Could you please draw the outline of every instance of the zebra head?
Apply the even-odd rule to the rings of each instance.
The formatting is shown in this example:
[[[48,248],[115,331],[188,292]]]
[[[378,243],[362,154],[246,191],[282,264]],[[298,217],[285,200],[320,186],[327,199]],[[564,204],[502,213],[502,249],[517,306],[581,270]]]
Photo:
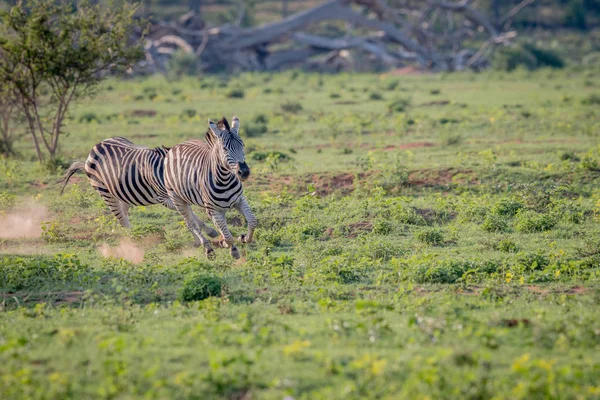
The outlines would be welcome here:
[[[225,116],[220,120],[216,124],[210,120],[208,121],[209,127],[209,132],[215,137],[207,137],[210,143],[217,148],[225,165],[243,181],[247,179],[250,174],[250,170],[245,161],[244,144],[239,135],[239,120],[236,116],[232,116],[232,124],[231,128]]]

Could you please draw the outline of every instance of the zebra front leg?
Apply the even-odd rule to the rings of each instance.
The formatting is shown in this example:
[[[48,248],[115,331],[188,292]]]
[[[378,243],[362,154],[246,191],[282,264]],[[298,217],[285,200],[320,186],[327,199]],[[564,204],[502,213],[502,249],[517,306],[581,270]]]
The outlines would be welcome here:
[[[243,195],[235,205],[235,208],[243,215],[246,220],[248,228],[248,232],[246,236],[242,234],[238,239],[243,243],[248,243],[252,242],[253,238],[253,233],[258,224],[258,222],[255,216],[251,210],[248,203]]]
[[[220,242],[220,246],[230,248],[230,255],[236,259],[240,259],[240,255],[238,250],[234,244],[234,238],[228,228],[224,212],[216,211],[210,211],[209,214],[214,224],[219,230],[222,236],[222,240]]]
[[[200,243],[204,247],[206,256],[210,259],[214,259],[215,257],[214,251],[209,242],[202,234],[199,226],[197,222],[198,218],[194,214],[190,206],[181,200],[180,201],[174,200],[173,203],[178,212],[183,216],[185,222],[187,227],[193,235]]]

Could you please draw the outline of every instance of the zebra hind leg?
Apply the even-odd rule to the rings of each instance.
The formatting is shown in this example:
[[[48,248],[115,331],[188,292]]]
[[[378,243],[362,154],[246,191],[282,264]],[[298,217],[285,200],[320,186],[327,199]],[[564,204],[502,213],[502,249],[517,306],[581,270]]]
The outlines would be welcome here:
[[[127,213],[129,206],[123,207],[122,204],[125,204],[110,194],[109,195],[108,191],[105,192],[106,189],[95,187],[98,192],[102,198],[108,206],[112,213],[117,219],[123,227],[127,228],[131,228],[131,227]]]
[[[240,254],[237,248],[234,244],[234,238],[228,228],[225,216],[225,214],[217,211],[213,211],[209,214],[212,219],[215,226],[217,226],[221,233],[223,238],[220,243],[221,246],[229,248],[231,256],[236,259],[240,259]]]
[[[206,225],[203,221],[199,219],[195,213],[192,213],[192,214],[200,228],[204,230],[208,236],[212,238],[216,238],[219,234],[217,231],[210,227]],[[162,202],[163,205],[172,210],[178,211],[177,210],[171,199],[167,199]],[[198,246],[201,245],[200,241],[196,238],[196,242],[194,243]]]
[[[190,206],[180,199],[172,201],[176,209],[183,217],[187,227],[193,235],[200,243],[204,247],[206,256],[210,259],[214,259],[215,257],[214,251],[209,242],[202,234],[198,223],[199,219],[193,212]]]

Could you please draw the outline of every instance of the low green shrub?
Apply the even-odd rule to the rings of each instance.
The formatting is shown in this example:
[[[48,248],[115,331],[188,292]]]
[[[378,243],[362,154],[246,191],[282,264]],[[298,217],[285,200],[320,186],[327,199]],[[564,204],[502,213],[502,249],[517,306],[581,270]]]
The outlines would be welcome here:
[[[232,88],[226,92],[226,97],[229,98],[235,98],[240,99],[245,97],[245,92],[243,89],[239,88]]]
[[[222,295],[223,286],[224,286],[221,278],[216,273],[206,270],[204,270],[190,275],[184,280],[183,285],[179,293],[179,299],[186,302],[203,300],[209,297]]]
[[[281,109],[285,112],[286,112],[294,114],[301,112],[303,110],[303,106],[298,102],[291,101],[287,101],[281,104]]]
[[[485,231],[490,232],[505,232],[508,230],[509,226],[506,220],[502,215],[490,214],[485,217],[483,222],[482,227]]]
[[[398,112],[397,113],[405,112],[407,108],[408,108],[411,102],[411,100],[406,98],[401,98],[393,101],[388,105],[388,109],[390,113]]]
[[[515,227],[518,232],[529,233],[541,232],[550,230],[557,225],[557,219],[553,215],[535,212],[536,211],[527,211],[523,212],[519,212],[516,217],[516,225]]]
[[[430,229],[425,229],[417,233],[416,236],[417,240],[418,240],[429,245],[435,246],[439,246],[444,244],[444,236],[442,231],[436,228],[428,228]]]

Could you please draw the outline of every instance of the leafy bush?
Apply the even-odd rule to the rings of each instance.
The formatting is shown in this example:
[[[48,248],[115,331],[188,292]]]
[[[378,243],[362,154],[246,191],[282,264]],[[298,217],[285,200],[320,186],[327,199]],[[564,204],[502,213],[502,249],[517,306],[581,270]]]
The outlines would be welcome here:
[[[260,161],[258,162],[264,161],[271,157],[275,157],[280,161],[288,161],[293,159],[293,158],[285,153],[277,151],[272,151],[268,152],[256,151],[258,152],[253,152],[251,158],[255,161]]]
[[[600,105],[600,94],[596,93],[591,93],[593,94],[589,94],[586,98],[582,99],[582,104],[587,105]]]
[[[483,274],[488,275],[497,271],[501,266],[500,262],[493,260],[482,261],[474,260],[446,260],[435,259],[437,260],[415,261],[408,262],[401,266],[400,276],[402,280],[411,281],[416,283],[449,284],[456,283],[470,273]]]
[[[251,121],[250,122],[246,124],[243,130],[244,133],[246,137],[256,137],[261,135],[267,132],[268,128],[266,124],[258,123]]]
[[[388,109],[390,113],[397,112],[403,112],[407,109],[411,102],[410,99],[405,98],[401,98],[395,100],[388,105]]]
[[[369,99],[371,100],[380,101],[378,100],[383,100],[383,95],[381,93],[377,92],[371,92],[369,96]]]
[[[511,199],[501,199],[492,209],[492,213],[503,216],[509,216],[511,217],[516,215],[519,210],[523,208],[523,204],[521,202]]]
[[[555,227],[557,223],[557,219],[553,216],[549,214],[540,213],[531,210],[527,211],[518,213],[516,219],[516,230],[520,232],[529,233],[541,232],[550,230]]]
[[[89,123],[93,122],[100,123],[100,119],[99,118],[95,112],[84,112],[79,118],[79,122],[82,123]]]
[[[510,47],[505,47],[496,52],[493,61],[493,65],[495,69],[505,71],[512,71],[519,67],[523,67],[527,69],[532,70],[537,67],[537,60],[533,54],[521,46],[514,46]]]
[[[298,113],[303,110],[303,106],[298,102],[290,101],[286,101],[285,103],[281,104],[281,108],[284,112],[293,113],[293,114]]]
[[[508,224],[506,220],[503,216],[494,214],[490,214],[485,217],[482,226],[483,229],[489,232],[506,232],[508,229]]]
[[[523,48],[531,53],[535,58],[537,63],[537,67],[563,68],[565,64],[561,57],[555,52],[550,50],[544,49],[537,47],[532,44],[524,44]]]
[[[226,92],[226,97],[229,98],[240,98],[240,99],[245,97],[245,92],[243,89],[239,88],[233,88]]]
[[[526,44],[522,45],[517,45],[509,47],[505,47],[496,53],[493,62],[494,67],[499,70],[506,71],[512,71],[519,67],[522,67],[531,70],[542,67],[563,68],[565,64],[558,54],[550,50],[539,48],[532,44]]]
[[[550,259],[545,255],[539,252],[535,253],[527,252],[529,253],[522,253],[517,254],[516,261],[517,265],[521,266],[529,270],[542,270],[550,264]]]
[[[417,240],[418,240],[429,245],[438,246],[444,244],[444,236],[442,231],[436,228],[429,228],[431,229],[426,229],[419,232],[416,235]]]
[[[509,239],[505,238],[503,239],[502,239],[496,244],[495,249],[501,251],[512,253],[515,253],[519,251],[519,246],[513,241]]]
[[[212,271],[204,270],[193,274],[189,275],[185,280],[179,294],[179,299],[186,302],[203,300],[212,296],[220,296],[223,289],[223,283],[221,278]]]

